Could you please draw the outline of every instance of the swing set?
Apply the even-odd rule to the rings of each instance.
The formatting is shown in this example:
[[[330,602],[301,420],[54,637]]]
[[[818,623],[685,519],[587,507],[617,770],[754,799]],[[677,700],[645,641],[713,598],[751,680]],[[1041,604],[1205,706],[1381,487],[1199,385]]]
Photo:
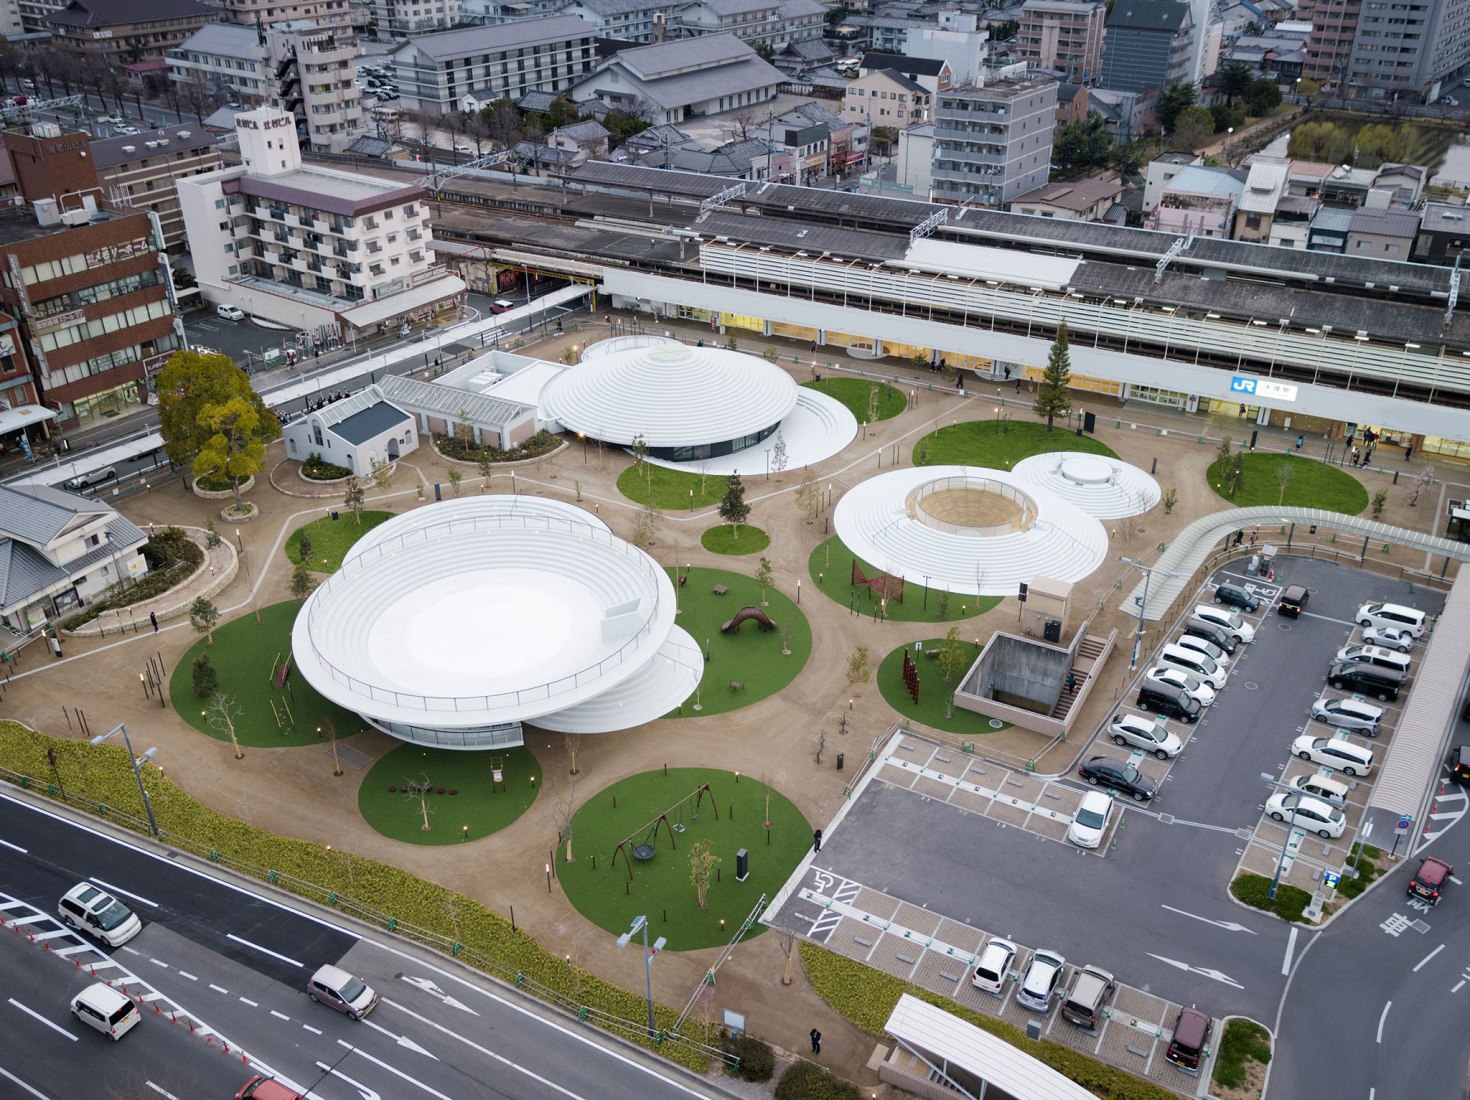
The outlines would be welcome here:
[[[614,867],[620,852],[628,868],[630,882],[633,877],[632,860],[646,861],[652,859],[656,853],[654,842],[661,827],[667,831],[672,849],[677,850],[675,834],[685,831],[686,811],[690,822],[698,820],[700,807],[704,796],[709,796],[716,820],[719,820],[718,807],[710,785],[706,782],[663,812],[631,833],[616,845],[612,861]]]

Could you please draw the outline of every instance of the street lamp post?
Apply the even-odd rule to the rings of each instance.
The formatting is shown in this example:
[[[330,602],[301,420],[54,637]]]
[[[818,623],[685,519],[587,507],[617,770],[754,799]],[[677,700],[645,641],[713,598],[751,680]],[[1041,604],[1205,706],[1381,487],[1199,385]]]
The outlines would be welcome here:
[[[90,739],[90,745],[97,746],[108,740],[116,733],[121,732],[138,785],[151,833],[156,838],[160,835],[148,793],[141,777],[140,764],[149,760],[157,751],[156,747],[148,749],[142,758],[135,756],[125,724],[119,724],[116,728],[106,734],[100,735]]]
[[[617,943],[620,948],[628,945],[634,935],[641,931],[643,943],[645,966],[645,980],[648,1022],[648,1036],[652,1041],[657,1038],[651,989],[651,966],[654,955],[663,949],[667,942],[665,937],[659,936],[650,949],[648,934],[648,922],[645,915],[639,915],[634,920],[629,930],[618,937]]]
[[[1268,900],[1274,900],[1284,866],[1285,860],[1291,837],[1297,826],[1297,811],[1300,804],[1300,797],[1293,802],[1290,820],[1283,842],[1282,847],[1268,892]],[[1272,787],[1290,791],[1294,789],[1277,780],[1269,773],[1260,773],[1262,779]]]
[[[1178,573],[1170,571],[1162,571],[1155,567],[1150,567],[1123,555],[1120,560],[1125,564],[1142,572],[1144,576],[1144,591],[1141,598],[1136,598],[1138,605],[1137,626],[1130,664],[1130,671],[1136,669],[1139,660],[1143,633],[1143,623],[1151,577],[1154,572],[1161,571],[1166,579],[1177,577]]]

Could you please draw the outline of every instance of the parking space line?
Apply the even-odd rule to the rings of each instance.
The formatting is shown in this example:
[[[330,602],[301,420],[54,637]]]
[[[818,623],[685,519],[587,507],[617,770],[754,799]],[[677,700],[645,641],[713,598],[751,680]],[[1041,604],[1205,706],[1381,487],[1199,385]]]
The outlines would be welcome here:
[[[1290,929],[1285,955],[1282,966],[1281,972],[1284,976],[1290,973],[1292,959],[1298,934],[1298,928],[1293,925]]]

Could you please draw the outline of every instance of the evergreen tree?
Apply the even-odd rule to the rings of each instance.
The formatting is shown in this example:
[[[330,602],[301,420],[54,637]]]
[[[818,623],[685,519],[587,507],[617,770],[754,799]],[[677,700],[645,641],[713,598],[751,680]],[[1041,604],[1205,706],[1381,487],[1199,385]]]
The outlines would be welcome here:
[[[750,506],[745,502],[743,484],[738,473],[732,473],[727,479],[727,489],[719,504],[718,511],[721,518],[732,525],[733,537],[738,539],[738,527],[749,518]]]
[[[1034,409],[1038,416],[1046,417],[1048,432],[1053,431],[1055,417],[1066,416],[1071,410],[1071,400],[1068,388],[1070,380],[1070,360],[1068,330],[1064,319],[1059,325],[1056,337],[1050,350],[1043,378],[1039,386]]]

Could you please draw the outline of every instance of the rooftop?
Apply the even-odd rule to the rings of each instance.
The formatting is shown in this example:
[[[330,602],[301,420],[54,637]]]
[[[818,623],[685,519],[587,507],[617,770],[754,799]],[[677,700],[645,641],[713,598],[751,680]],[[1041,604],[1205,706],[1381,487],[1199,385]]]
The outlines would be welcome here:
[[[94,28],[190,18],[204,20],[218,17],[218,9],[207,7],[195,0],[72,0],[66,8],[45,17],[44,21],[53,24]]]
[[[941,74],[945,65],[943,59],[924,58],[877,51],[873,51],[864,55],[859,68],[866,70],[876,70],[891,69],[903,73],[914,73],[922,75],[937,76]]]
[[[1085,179],[1073,182],[1051,182],[1013,199],[1012,204],[1040,203],[1080,213],[1089,209],[1098,203],[1116,198],[1123,190],[1122,185],[1111,181],[1091,179]]]
[[[513,52],[521,48],[576,39],[591,39],[595,32],[593,26],[573,15],[557,15],[521,21],[481,26],[464,27],[415,37],[395,51],[394,57],[416,51],[436,61],[457,59],[477,54]]]
[[[305,208],[356,217],[366,205],[407,203],[423,196],[422,186],[308,165],[291,171],[268,177],[248,175],[242,172],[224,185],[226,191],[295,204]]]
[[[1188,16],[1188,5],[1172,0],[1123,0],[1115,4],[1106,22],[1106,26],[1109,31],[1124,29],[1169,32],[1177,32],[1184,26]]]
[[[98,140],[91,143],[91,156],[94,167],[100,170],[126,163],[156,157],[174,158],[181,152],[203,153],[214,149],[216,137],[194,126],[194,128],[171,128]],[[149,149],[149,143],[160,143]]]
[[[262,56],[265,51],[260,45],[258,32],[253,27],[222,23],[211,23],[203,26],[182,43],[166,52],[171,57],[178,57],[183,52],[192,52],[232,58],[253,60]]]
[[[135,209],[116,210],[100,206],[89,222],[80,227],[74,227],[63,225],[43,226],[38,223],[31,208],[27,206],[18,209],[8,208],[0,215],[0,246],[12,245],[66,232],[78,228],[110,222],[121,222],[130,219],[144,219],[133,231],[139,236],[146,236],[151,230],[146,211]]]

